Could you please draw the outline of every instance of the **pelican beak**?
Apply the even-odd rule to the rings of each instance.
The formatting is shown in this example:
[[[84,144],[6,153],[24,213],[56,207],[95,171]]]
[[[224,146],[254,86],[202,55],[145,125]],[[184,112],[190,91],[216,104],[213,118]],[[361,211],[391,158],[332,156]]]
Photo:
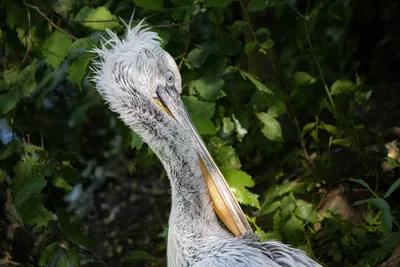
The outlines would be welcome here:
[[[199,164],[206,182],[215,211],[223,222],[235,236],[242,236],[243,234],[252,230],[240,206],[234,196],[222,174],[208,151],[193,123],[184,105],[176,88],[172,86],[159,86],[157,89],[157,97],[154,99],[159,106],[168,114],[175,119],[182,125],[188,129],[196,141],[198,146]]]

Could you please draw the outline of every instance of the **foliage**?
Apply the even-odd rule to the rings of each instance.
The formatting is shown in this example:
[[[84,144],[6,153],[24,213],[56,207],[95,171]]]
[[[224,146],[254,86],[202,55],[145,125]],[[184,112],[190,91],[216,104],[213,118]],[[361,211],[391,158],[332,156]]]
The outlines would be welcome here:
[[[110,233],[116,244],[115,251],[111,246],[104,248],[95,243],[110,243],[99,229],[110,223],[111,219],[104,219],[96,230],[90,222],[91,215],[101,213],[104,207],[116,203],[98,203],[98,195],[104,195],[109,184],[116,184],[114,196],[129,175],[136,185],[150,184],[163,190],[155,199],[146,191],[142,196],[142,206],[151,207],[154,202],[169,204],[168,186],[162,166],[148,147],[109,110],[94,89],[90,79],[91,47],[99,45],[107,27],[122,37],[126,28],[118,17],[128,22],[134,9],[133,26],[144,18],[163,39],[163,46],[175,59],[181,72],[184,86],[182,97],[197,128],[261,239],[278,239],[304,249],[308,254],[327,266],[374,266],[386,260],[399,241],[399,200],[395,198],[400,182],[396,155],[387,158],[386,144],[397,138],[393,133],[399,118],[399,107],[396,68],[391,68],[399,58],[398,3],[390,0],[379,3],[369,0],[300,1],[260,0],[134,0],[116,1],[28,0],[0,2],[0,39],[2,62],[0,82],[0,215],[0,259],[9,257],[25,265],[54,266],[78,266],[92,263],[115,266],[140,262],[152,266],[165,265],[165,238],[168,210],[155,214],[152,223],[146,223],[144,217],[132,209],[134,224],[140,224],[141,232],[132,233],[136,240],[131,240],[123,227]],[[363,213],[363,220],[356,225],[341,219],[334,209],[322,214],[321,203],[331,186],[351,180],[355,193],[348,197]],[[29,257],[11,246],[19,241],[16,229],[25,229],[24,238]],[[126,246],[119,245],[126,238]]]

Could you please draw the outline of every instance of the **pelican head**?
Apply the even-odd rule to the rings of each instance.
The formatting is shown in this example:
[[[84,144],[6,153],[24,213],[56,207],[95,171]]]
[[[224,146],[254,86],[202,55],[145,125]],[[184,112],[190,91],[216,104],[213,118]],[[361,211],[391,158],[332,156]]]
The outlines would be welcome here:
[[[107,29],[109,37],[99,48],[93,50],[99,56],[94,68],[95,75],[93,79],[99,92],[108,103],[111,109],[120,115],[120,118],[147,142],[162,161],[173,157],[172,152],[168,154],[164,151],[157,152],[158,148],[167,145],[160,137],[165,133],[177,131],[185,134],[197,155],[197,163],[202,172],[215,211],[234,235],[239,236],[251,230],[242,210],[234,197],[221,173],[206,148],[199,134],[193,124],[180,97],[182,90],[182,82],[178,67],[170,54],[163,50],[160,44],[161,40],[159,36],[144,25],[143,21],[133,28],[127,27],[126,37],[120,40],[116,34]],[[155,129],[160,129],[159,133],[154,133]]]

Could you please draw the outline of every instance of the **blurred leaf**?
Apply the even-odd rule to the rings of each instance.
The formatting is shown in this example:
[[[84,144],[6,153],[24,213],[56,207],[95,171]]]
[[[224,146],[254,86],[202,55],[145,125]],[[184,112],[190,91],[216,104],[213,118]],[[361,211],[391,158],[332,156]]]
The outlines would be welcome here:
[[[7,158],[14,154],[19,152],[20,151],[22,146],[21,142],[15,139],[13,139],[4,147],[0,150],[0,160]]]
[[[123,259],[124,262],[134,263],[140,261],[147,261],[154,260],[154,257],[149,254],[145,251],[140,250],[137,250],[126,253],[124,256]]]
[[[255,42],[249,42],[247,43],[246,44],[244,48],[246,54],[247,53],[254,51],[257,45],[257,43]]]
[[[6,175],[6,172],[2,169],[0,168],[0,184],[1,184],[5,181],[7,173]]]
[[[42,196],[39,194],[46,185],[46,181],[42,175],[38,172],[34,173],[32,163],[26,159],[18,163],[14,168],[15,176],[12,181],[12,185],[11,189],[14,195],[16,209],[19,215],[25,223],[30,224],[36,227],[46,226],[51,219],[52,221],[52,213],[44,207]]]
[[[324,130],[333,135],[337,134],[337,130],[335,126],[328,124],[321,123],[319,126],[319,128]]]
[[[260,11],[266,8],[273,7],[275,3],[274,4],[274,0],[250,0],[247,8],[249,12],[253,12]]]
[[[93,8],[89,7],[83,7],[78,13],[75,18],[75,20],[94,21],[102,21],[104,20],[106,22],[82,22],[82,26],[83,25],[94,30],[104,31],[106,28],[111,29],[118,27],[119,23],[115,21],[109,21],[112,20],[116,20],[115,16],[112,15],[111,12],[104,7]],[[159,1],[160,0],[156,0],[154,1],[147,1],[145,2],[152,3]]]
[[[55,69],[57,68],[67,55],[69,47],[72,43],[72,39],[68,36],[61,32],[57,30],[55,30],[48,39],[44,42],[43,47],[43,54],[48,64]]]
[[[54,259],[55,257],[55,253],[60,243],[61,242],[57,241],[49,245],[45,248],[41,254],[39,262],[39,266],[42,267],[49,266]]]
[[[342,93],[349,92],[354,90],[356,85],[351,80],[345,79],[341,79],[336,81],[332,84],[330,92],[331,92],[331,95],[334,95]]]
[[[365,199],[360,201],[356,201],[353,205],[361,205],[367,203],[368,203],[376,207],[380,210],[380,215],[381,225],[383,232],[387,234],[391,232],[392,230],[392,217],[390,211],[390,207],[388,203],[382,198],[368,198],[370,199]]]
[[[223,8],[229,5],[232,1],[233,0],[209,0],[205,3],[207,3],[207,6],[212,7],[218,7]]]
[[[81,245],[90,248],[95,246],[94,240],[92,240],[85,236],[81,232],[81,224],[77,216],[73,213],[69,212],[64,208],[59,207],[56,211],[59,224],[61,230],[64,236],[70,241],[77,245]]]
[[[35,75],[36,73],[36,60],[33,60],[30,65],[21,71],[16,72],[18,76],[17,78],[10,74],[7,78],[10,83],[10,90],[6,93],[0,95],[0,116],[5,114],[12,110],[21,98],[27,96],[35,89],[36,85]]]
[[[282,229],[282,231],[285,235],[286,236],[292,236],[296,234],[302,227],[302,221],[295,216],[293,215],[285,224]]]
[[[257,117],[261,121],[262,125],[261,130],[265,137],[272,141],[282,141],[282,131],[281,127],[279,123],[274,117],[269,114],[265,113],[256,113]]]
[[[228,117],[224,117],[222,121],[221,134],[223,137],[222,138],[226,139],[228,137],[232,135],[235,130],[235,125],[233,121]]]
[[[271,49],[274,45],[275,44],[273,40],[271,39],[269,39],[260,44],[260,47],[265,50]]]
[[[389,197],[400,185],[400,178],[398,178],[390,187],[385,194],[384,197],[385,198]]]
[[[267,214],[274,212],[279,206],[280,208],[281,202],[282,201],[276,201],[274,202],[269,206],[262,210],[262,213],[261,213],[261,209],[260,211],[260,215],[261,214]]]
[[[317,221],[317,214],[315,206],[312,204],[299,199],[297,200],[296,201],[296,210],[295,212],[296,216],[304,220],[312,223],[316,223]]]
[[[350,181],[357,183],[369,189],[370,189],[369,185],[364,181],[360,179],[355,179],[351,178]]]
[[[284,102],[282,101],[277,101],[272,105],[270,106],[267,113],[271,116],[275,118],[276,118],[286,113],[286,106]]]
[[[336,139],[332,140],[331,144],[333,145],[337,145],[345,147],[350,147],[352,144],[350,140],[346,139]]]
[[[355,95],[356,101],[360,104],[364,102],[365,102],[370,99],[372,92],[372,90],[370,90],[365,92],[357,91],[356,91]]]
[[[132,131],[130,132],[131,136],[131,140],[130,147],[133,148],[135,148],[139,153],[139,151],[142,147],[144,143],[143,140],[134,132]]]
[[[311,84],[315,82],[317,80],[308,73],[303,71],[299,71],[301,72],[296,72],[293,74],[293,78],[296,85],[309,84]]]
[[[259,209],[260,205],[258,199],[259,196],[247,190],[247,187],[254,187],[254,182],[251,177],[243,171],[232,168],[221,168],[221,171],[224,176],[234,195],[238,202],[245,205],[249,205],[255,207]]]
[[[143,8],[152,10],[157,11],[163,9],[163,4],[164,0],[154,0],[150,1],[144,0],[133,0],[136,6]]]
[[[305,133],[311,132],[314,128],[316,124],[314,121],[313,123],[309,123],[304,126],[302,130],[302,135],[303,137]]]

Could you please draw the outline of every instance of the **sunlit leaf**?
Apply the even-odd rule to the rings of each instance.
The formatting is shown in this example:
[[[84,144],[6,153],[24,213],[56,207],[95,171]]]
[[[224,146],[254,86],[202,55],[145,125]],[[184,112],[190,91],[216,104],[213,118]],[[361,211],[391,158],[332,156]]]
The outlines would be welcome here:
[[[305,133],[311,132],[314,128],[316,124],[315,122],[311,122],[313,123],[309,123],[304,126],[302,130],[302,135],[304,136]]]
[[[302,220],[298,219],[297,217],[293,215],[285,224],[282,229],[282,231],[285,235],[286,236],[292,236],[296,234],[303,226],[302,224]]]
[[[248,132],[247,129],[243,128],[239,120],[237,119],[236,118],[234,114],[232,114],[232,117],[235,124],[235,128],[237,133],[237,139],[241,142],[244,137]]]
[[[246,42],[244,49],[245,53],[248,53],[254,51],[257,45],[257,43],[255,42],[248,42],[247,44]]]
[[[262,125],[261,130],[265,137],[266,137],[270,140],[275,141],[282,141],[282,131],[281,127],[279,123],[274,117],[269,114],[265,113],[256,113],[257,117],[261,121]]]
[[[296,72],[293,74],[293,78],[296,85],[309,84],[311,84],[315,82],[317,80],[308,73],[303,71],[299,71],[301,72]]]
[[[270,106],[267,113],[273,117],[276,118],[286,113],[286,106],[284,102],[282,101],[277,101],[272,105]]]
[[[43,47],[43,54],[48,64],[55,69],[57,68],[67,55],[69,47],[72,43],[72,39],[68,36],[61,32],[57,30],[55,30],[49,38],[44,42]]]
[[[356,86],[351,80],[345,79],[335,81],[332,85],[330,91],[332,95],[334,95],[342,93],[349,92],[354,90]]]
[[[219,166],[226,168],[232,168],[239,169],[241,168],[241,164],[238,156],[235,149],[231,146],[227,146],[221,145],[223,146],[218,147],[215,152],[215,159],[219,162]]]
[[[254,187],[254,182],[251,177],[243,171],[231,168],[221,168],[221,171],[225,178],[233,193],[235,197],[239,203],[252,206],[260,209],[260,205],[258,199],[258,195],[248,191],[248,187]]]
[[[116,27],[120,24],[116,21],[112,21],[117,19],[116,18],[115,16],[111,14],[111,12],[104,7],[93,8],[89,7],[83,7],[78,13],[75,18],[75,20],[82,20],[87,22],[83,22],[82,21],[82,26],[83,25],[94,30],[105,30],[106,28],[111,29],[117,28]],[[157,1],[147,1],[145,2],[151,3],[159,1],[160,0],[155,0]],[[93,22],[88,22],[89,21],[95,21]],[[103,22],[98,22],[100,21],[105,21]]]
[[[351,142],[350,140],[346,139],[335,139],[333,140],[332,140],[331,144],[333,145],[337,145],[345,147],[350,147],[352,143]]]
[[[306,202],[302,200],[298,199],[297,201],[296,199],[296,210],[295,212],[296,216],[304,220],[312,223],[316,223],[317,219],[317,216],[316,207],[311,203]]]

